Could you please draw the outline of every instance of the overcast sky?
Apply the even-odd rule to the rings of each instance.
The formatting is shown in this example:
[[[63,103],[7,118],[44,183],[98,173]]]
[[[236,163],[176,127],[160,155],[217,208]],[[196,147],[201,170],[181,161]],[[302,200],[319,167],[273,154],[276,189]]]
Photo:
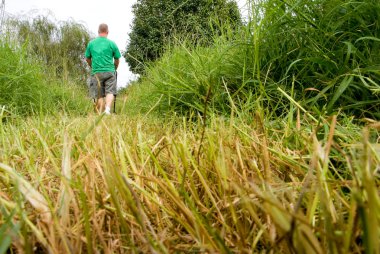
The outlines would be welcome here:
[[[136,0],[126,0],[122,1],[118,0],[5,0],[5,11],[13,15],[20,16],[33,16],[33,14],[38,13],[47,14],[51,12],[57,21],[64,21],[71,19],[83,24],[96,36],[99,23],[107,23],[109,27],[109,34],[108,38],[115,41],[121,51],[125,50],[131,23],[133,18],[131,10]],[[123,57],[118,70],[118,86],[121,87],[125,86],[129,80],[135,79],[135,76],[129,71],[130,70]]]

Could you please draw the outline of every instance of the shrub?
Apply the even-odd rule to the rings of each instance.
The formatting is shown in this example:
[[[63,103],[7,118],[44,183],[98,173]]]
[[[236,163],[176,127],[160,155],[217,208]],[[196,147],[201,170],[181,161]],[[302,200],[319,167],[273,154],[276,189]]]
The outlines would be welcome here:
[[[5,106],[6,110],[17,115],[24,115],[54,112],[61,110],[69,112],[84,112],[88,103],[85,102],[85,95],[82,89],[75,85],[67,85],[70,83],[64,83],[65,85],[56,80],[49,80],[44,72],[45,65],[31,56],[27,52],[26,47],[17,47],[2,39],[0,43],[0,71],[0,88],[2,96],[0,96],[0,105]]]

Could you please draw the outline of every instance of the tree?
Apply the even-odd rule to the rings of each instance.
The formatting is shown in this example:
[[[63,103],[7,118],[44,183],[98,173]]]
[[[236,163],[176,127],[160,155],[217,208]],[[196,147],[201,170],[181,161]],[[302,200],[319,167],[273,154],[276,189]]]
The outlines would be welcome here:
[[[31,19],[13,19],[9,20],[8,28],[12,33],[13,39],[21,45],[26,46],[28,53],[35,56],[48,67],[52,69],[54,74],[58,77],[66,79],[79,77],[80,80],[84,81],[87,73],[87,64],[83,59],[83,55],[87,44],[91,38],[91,34],[85,26],[72,20],[61,22],[56,22],[47,16],[39,15]]]
[[[241,19],[238,7],[235,1],[225,0],[144,0],[138,0],[133,9],[134,19],[132,25],[132,31],[129,35],[130,39],[125,51],[124,56],[129,65],[132,72],[140,74],[144,72],[145,63],[156,60],[164,53],[166,45],[174,41],[174,38],[185,38],[192,43],[207,45],[212,41],[212,37],[221,33],[223,28],[223,24],[228,22],[234,28],[238,27],[241,23]]]

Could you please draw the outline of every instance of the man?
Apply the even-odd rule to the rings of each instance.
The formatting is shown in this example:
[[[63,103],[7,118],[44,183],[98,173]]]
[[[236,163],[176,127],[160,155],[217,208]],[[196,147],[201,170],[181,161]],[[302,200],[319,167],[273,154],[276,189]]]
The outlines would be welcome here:
[[[119,49],[115,43],[107,38],[109,32],[107,24],[99,24],[98,37],[89,42],[85,54],[86,60],[91,68],[91,77],[89,91],[91,97],[96,105],[96,111],[99,113],[111,114],[111,106],[117,91],[116,71],[119,64],[119,59],[121,56]]]

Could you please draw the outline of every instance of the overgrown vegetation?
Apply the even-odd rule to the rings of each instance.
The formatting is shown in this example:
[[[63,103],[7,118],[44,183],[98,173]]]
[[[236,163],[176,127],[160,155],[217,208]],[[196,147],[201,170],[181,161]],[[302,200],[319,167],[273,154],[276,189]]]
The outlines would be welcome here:
[[[119,113],[111,116],[96,115],[78,116],[84,96],[78,94],[65,78],[55,74],[46,76],[45,60],[32,57],[30,44],[16,45],[3,41],[0,48],[0,85],[6,93],[0,104],[9,105],[0,107],[0,232],[0,253],[297,253],[380,253],[380,141],[378,115],[379,58],[378,1],[268,0],[251,2],[249,21],[239,32],[226,26],[214,37],[209,46],[193,45],[192,40],[184,40],[176,47],[172,47],[157,61],[147,67],[146,75],[118,95]],[[47,109],[50,114],[30,114],[40,108]],[[9,110],[29,117],[9,117]]]
[[[256,11],[262,11],[266,14],[260,24],[260,36],[259,43],[261,59],[260,64],[268,77],[289,91],[293,85],[296,93],[295,98],[304,102],[303,104],[319,114],[332,113],[341,110],[352,113],[358,116],[367,116],[379,118],[380,97],[379,74],[380,58],[378,53],[380,49],[380,2],[371,0],[357,1],[344,1],[340,0],[328,1],[323,0],[313,1],[265,1],[262,6],[256,7]]]
[[[275,123],[266,121],[257,114],[255,125],[236,119],[212,118],[205,130],[200,123],[177,119],[169,120],[165,123],[151,119],[117,116],[104,119],[91,117],[86,119],[58,118],[34,119],[0,126],[1,153],[0,162],[2,194],[0,200],[2,214],[1,247],[6,249],[9,245],[16,252],[36,250],[55,253],[80,250],[84,252],[153,253],[195,252],[238,253],[266,252],[281,253],[379,253],[378,241],[380,220],[379,182],[378,167],[380,163],[376,126],[367,127],[363,130],[349,122],[344,125],[336,122],[336,118],[326,119],[320,126],[307,116],[300,122],[299,129],[281,120]],[[279,125],[281,130],[272,130],[271,125]]]
[[[46,15],[39,15],[29,18],[18,18],[8,20],[8,26],[9,36],[12,37],[14,42],[24,46],[29,54],[43,62],[47,66],[46,74],[51,76],[68,80],[77,79],[74,81],[85,83],[88,66],[83,57],[83,53],[92,35],[83,25],[72,20],[64,21],[56,21],[52,16]]]
[[[159,107],[169,113],[173,110],[185,114],[195,111],[203,113],[206,103],[210,111],[229,115],[234,108],[240,111],[251,110],[258,106],[269,109],[277,117],[281,117],[283,111],[291,105],[289,97],[293,99],[303,108],[317,117],[342,111],[350,115],[379,119],[380,93],[379,79],[380,61],[379,55],[380,43],[379,37],[380,27],[380,2],[371,0],[361,1],[328,1],[324,0],[312,1],[289,1],[268,0],[251,2],[251,15],[248,23],[239,33],[226,29],[222,36],[217,38],[211,47],[205,47],[188,43],[183,43],[166,54],[150,68],[147,74],[147,83],[151,84],[152,98],[161,98]]]
[[[8,112],[1,117],[19,116],[23,116],[35,114],[55,114],[59,112],[76,113],[87,114],[89,102],[86,98],[86,93],[81,86],[67,82],[63,83],[60,79],[50,79],[45,72],[46,65],[42,63],[38,60],[30,56],[25,47],[19,48],[9,42],[3,41],[0,44],[0,55],[1,59],[0,64],[0,88],[1,92],[0,101],[0,109]]]
[[[8,116],[23,116],[35,114],[55,114],[59,112],[87,114],[90,103],[86,100],[85,67],[82,57],[89,34],[82,26],[74,22],[66,22],[58,29],[56,24],[46,16],[37,16],[33,21],[12,19],[7,21],[5,32],[0,39],[0,53],[1,57],[0,66],[0,88],[1,92],[0,101],[0,108],[6,112],[2,117]]]

